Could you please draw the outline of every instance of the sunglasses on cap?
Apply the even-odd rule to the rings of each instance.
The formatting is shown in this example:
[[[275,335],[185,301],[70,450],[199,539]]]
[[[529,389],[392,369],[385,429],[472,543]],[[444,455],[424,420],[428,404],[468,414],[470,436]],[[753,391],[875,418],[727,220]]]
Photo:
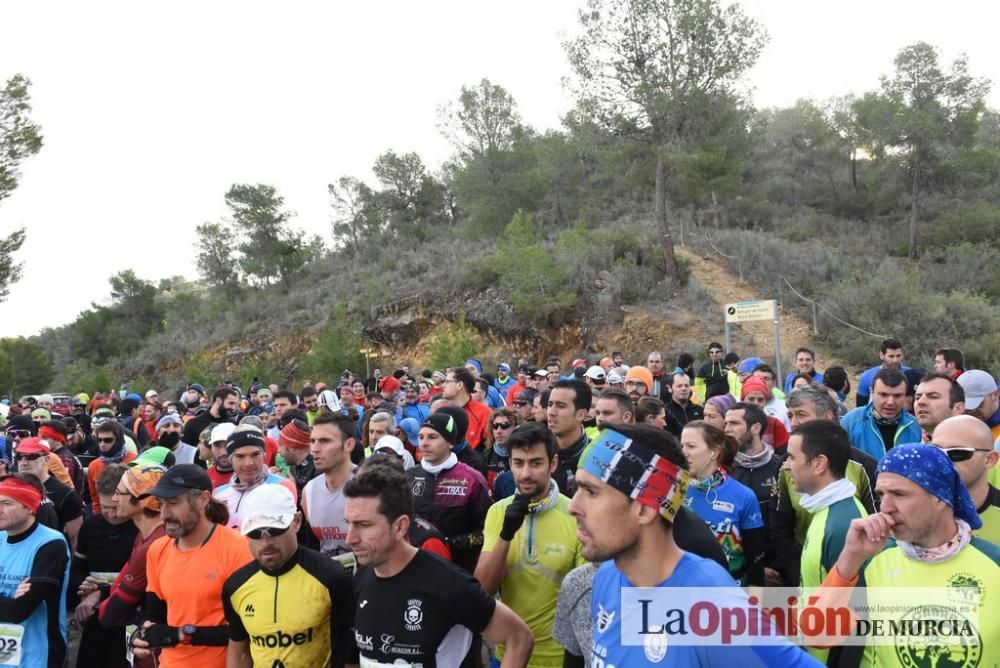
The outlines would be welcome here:
[[[975,452],[992,452],[994,449],[967,447],[956,447],[954,448],[941,448],[953,463],[962,462],[971,459]]]
[[[505,430],[511,428],[512,424],[509,422],[495,422],[491,424],[492,430]]]
[[[7,436],[14,440],[24,438],[30,437],[32,433],[28,430],[18,429],[11,429],[6,432]]]
[[[17,461],[35,461],[39,459],[47,457],[44,453],[32,453],[30,454],[15,454],[14,458],[16,462]]]
[[[283,528],[270,527],[266,527],[255,529],[244,535],[249,538],[255,540],[259,540],[265,537],[276,537],[285,534],[290,529],[291,525]]]

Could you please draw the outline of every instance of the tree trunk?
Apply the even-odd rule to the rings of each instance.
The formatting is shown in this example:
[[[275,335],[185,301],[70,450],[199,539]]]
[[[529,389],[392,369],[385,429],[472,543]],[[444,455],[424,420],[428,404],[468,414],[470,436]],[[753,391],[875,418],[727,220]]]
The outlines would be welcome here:
[[[852,188],[852,192],[857,192],[858,188],[857,173],[857,149],[851,149],[850,156],[850,176]]]
[[[661,234],[661,243],[664,260],[664,269],[667,276],[674,278],[680,278],[676,260],[673,241],[667,218],[667,186],[668,170],[662,155],[658,155],[657,159],[655,179],[655,210],[654,217]]]
[[[908,258],[915,261],[917,257],[917,227],[918,195],[918,176],[919,172],[918,163],[915,163],[913,168],[911,206],[909,230]]]

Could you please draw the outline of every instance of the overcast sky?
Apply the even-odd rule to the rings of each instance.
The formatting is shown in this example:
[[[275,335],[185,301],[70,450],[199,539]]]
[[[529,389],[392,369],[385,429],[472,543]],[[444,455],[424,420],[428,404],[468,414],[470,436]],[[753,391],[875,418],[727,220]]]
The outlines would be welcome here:
[[[27,226],[29,237],[21,252],[25,273],[0,308],[1,336],[25,335],[70,322],[93,301],[106,304],[111,274],[128,267],[149,280],[180,274],[194,278],[194,227],[225,215],[224,194],[233,182],[274,184],[297,216],[293,223],[330,240],[330,204],[326,185],[345,173],[370,179],[373,160],[387,149],[418,152],[429,166],[437,168],[451,150],[436,128],[436,107],[456,97],[461,86],[487,77],[511,91],[525,120],[537,129],[556,128],[571,102],[559,83],[569,70],[560,43],[576,27],[577,0],[509,0],[504,3],[434,0],[426,2],[132,2],[24,2],[3,4],[0,79],[20,72],[32,80],[33,119],[41,125],[46,145],[22,165],[22,185],[0,204],[0,235]],[[750,0],[743,7],[766,26],[771,41],[749,79],[757,106],[787,106],[802,96],[821,99],[874,88],[900,48],[921,39],[940,46],[947,61],[962,50],[968,54],[974,73],[1000,83],[1000,43],[994,31],[1000,11],[993,3],[968,1]],[[1000,108],[1000,95],[993,91],[990,104]]]

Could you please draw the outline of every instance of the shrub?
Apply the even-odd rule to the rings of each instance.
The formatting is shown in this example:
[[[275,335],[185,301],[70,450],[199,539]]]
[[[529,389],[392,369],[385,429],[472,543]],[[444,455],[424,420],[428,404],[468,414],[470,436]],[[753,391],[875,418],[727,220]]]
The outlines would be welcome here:
[[[361,326],[357,319],[350,316],[345,306],[341,305],[333,309],[326,323],[320,331],[310,351],[300,359],[297,375],[301,378],[315,378],[336,380],[346,368],[356,372],[365,367],[365,356],[359,351],[366,346],[361,334]],[[256,374],[263,378],[266,375]]]
[[[477,341],[477,331],[466,322],[464,315],[460,315],[455,323],[438,325],[431,339],[429,348],[430,356],[430,368],[443,370],[449,367],[462,366],[466,359],[476,356],[480,348]]]

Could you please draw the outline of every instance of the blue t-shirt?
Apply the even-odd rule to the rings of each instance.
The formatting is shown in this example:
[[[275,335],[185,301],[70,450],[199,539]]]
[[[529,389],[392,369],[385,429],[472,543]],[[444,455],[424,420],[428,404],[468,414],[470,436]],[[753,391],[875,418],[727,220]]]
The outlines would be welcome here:
[[[871,390],[871,386],[877,373],[884,367],[880,364],[869,369],[862,373],[859,379],[856,394],[860,397],[870,398]],[[899,371],[904,372],[910,370],[910,366],[902,365]],[[862,406],[863,404],[859,402],[857,405]]]
[[[591,665],[607,668],[630,668],[634,666],[655,666],[663,668],[718,667],[722,668],[821,667],[820,663],[792,644],[731,646],[671,645],[665,642],[651,642],[644,646],[626,646],[621,644],[621,588],[632,586],[612,560],[599,567],[594,579],[591,600],[591,612],[594,623],[592,655]],[[715,562],[684,552],[673,573],[660,587],[735,587],[736,583],[723,568]]]
[[[744,573],[746,569],[746,561],[743,549],[743,530],[762,528],[764,524],[759,502],[751,489],[732,478],[727,476],[722,484],[706,493],[693,485],[689,485],[685,504],[688,508],[707,523],[726,553],[730,573],[735,575]]]
[[[792,390],[792,384],[794,380],[799,374],[800,372],[796,370],[788,374],[786,377],[784,385],[784,391],[787,396]],[[813,383],[822,384],[824,379],[823,374],[817,370],[814,369],[812,380]]]

